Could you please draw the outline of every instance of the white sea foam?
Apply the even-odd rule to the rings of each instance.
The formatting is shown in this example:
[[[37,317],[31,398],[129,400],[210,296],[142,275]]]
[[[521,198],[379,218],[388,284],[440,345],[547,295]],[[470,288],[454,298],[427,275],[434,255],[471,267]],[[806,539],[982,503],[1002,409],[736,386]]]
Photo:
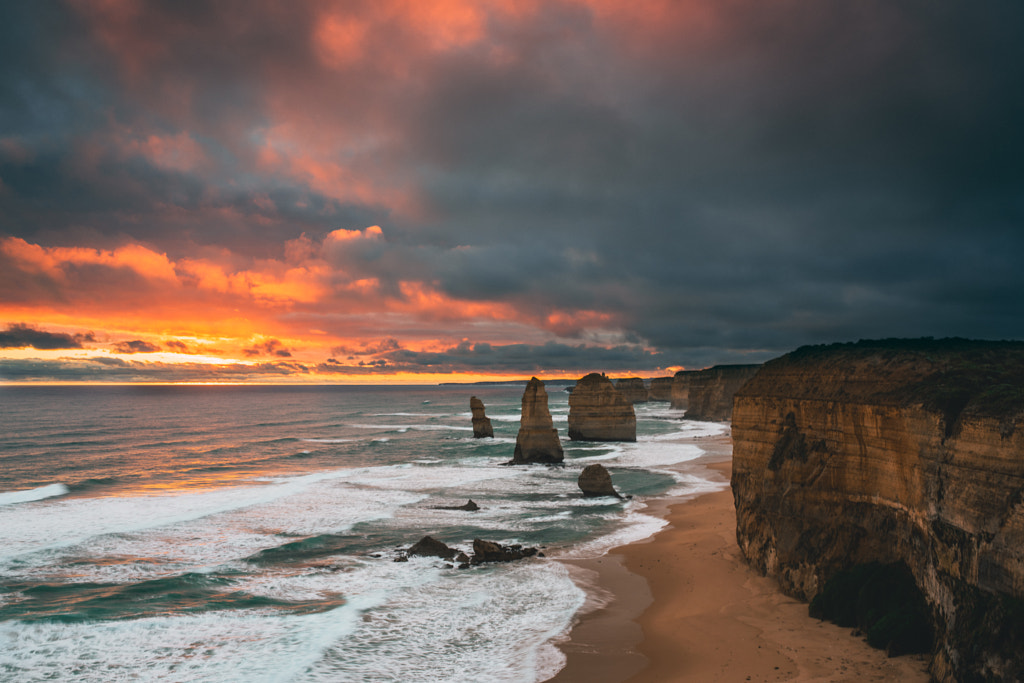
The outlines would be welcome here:
[[[300,441],[315,443],[328,444],[334,444],[349,443],[358,441],[357,439],[347,438],[304,438]]]
[[[47,498],[59,496],[67,494],[69,490],[64,484],[56,483],[36,488],[25,490],[4,492],[0,492],[0,506],[42,500]]]

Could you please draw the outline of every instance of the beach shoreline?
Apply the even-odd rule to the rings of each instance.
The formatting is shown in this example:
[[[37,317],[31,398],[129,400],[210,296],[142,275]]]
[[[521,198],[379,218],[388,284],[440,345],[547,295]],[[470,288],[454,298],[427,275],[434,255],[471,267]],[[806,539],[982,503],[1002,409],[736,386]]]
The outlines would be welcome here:
[[[735,514],[730,488],[689,497],[650,500],[644,512],[667,519],[668,525],[648,539],[614,548],[601,558],[565,561],[591,597],[565,641],[556,644],[566,657],[566,666],[548,680],[554,683],[650,683],[670,681],[905,681],[912,683],[928,681],[926,657],[912,656],[889,659],[884,652],[872,648],[848,629],[809,618],[806,605],[781,593],[774,579],[759,576],[744,562],[735,541]],[[694,440],[706,453],[679,467],[714,472],[727,484],[731,470],[731,437],[727,434]]]

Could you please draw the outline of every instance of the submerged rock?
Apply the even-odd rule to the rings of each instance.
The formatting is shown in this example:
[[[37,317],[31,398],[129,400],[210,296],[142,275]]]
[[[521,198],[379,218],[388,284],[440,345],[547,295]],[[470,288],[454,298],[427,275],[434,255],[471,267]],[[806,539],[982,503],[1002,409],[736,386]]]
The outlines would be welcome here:
[[[522,398],[522,409],[520,425],[513,460],[508,464],[549,463],[554,464],[561,463],[565,457],[557,431],[554,427],[548,407],[548,397],[543,383],[534,376],[527,385]]]
[[[578,478],[578,485],[585,497],[592,497],[611,496],[622,499],[621,497],[615,490],[609,473],[603,465],[597,463],[586,466]]]
[[[490,420],[485,414],[485,406],[481,400],[474,396],[470,400],[470,406],[472,413],[472,423],[474,434],[474,438],[493,438],[493,428]]]
[[[586,441],[636,441],[636,418],[632,404],[626,400],[605,375],[597,373],[590,373],[577,382],[576,388],[570,396],[569,403],[568,431],[570,439]]]

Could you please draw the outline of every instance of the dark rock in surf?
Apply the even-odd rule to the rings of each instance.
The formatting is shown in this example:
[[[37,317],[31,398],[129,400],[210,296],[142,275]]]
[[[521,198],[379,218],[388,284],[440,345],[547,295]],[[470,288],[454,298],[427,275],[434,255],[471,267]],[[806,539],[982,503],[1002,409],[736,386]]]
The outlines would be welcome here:
[[[525,548],[521,545],[503,546],[494,542],[477,539],[473,541],[474,554],[470,564],[477,565],[490,562],[508,562],[518,560],[537,555],[537,549],[531,547]]]
[[[480,507],[470,498],[466,504],[459,506],[433,506],[432,509],[474,512],[480,510]]]
[[[578,479],[578,485],[583,493],[584,497],[596,497],[609,496],[621,499],[622,498],[615,490],[609,473],[603,465],[595,463],[587,466],[581,473]]]
[[[438,557],[447,560],[451,560],[456,557],[457,551],[442,542],[436,540],[429,536],[425,536],[418,542],[408,549],[407,556],[415,556]]]

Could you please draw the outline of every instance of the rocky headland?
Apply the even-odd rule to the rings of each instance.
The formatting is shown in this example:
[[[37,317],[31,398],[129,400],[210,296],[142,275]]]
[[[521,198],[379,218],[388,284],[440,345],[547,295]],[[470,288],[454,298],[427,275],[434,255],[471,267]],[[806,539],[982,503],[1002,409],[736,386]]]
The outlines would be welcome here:
[[[542,463],[554,464],[563,462],[564,453],[548,407],[548,396],[543,382],[534,377],[527,384],[522,398],[521,419],[513,460],[508,464],[519,464]]]
[[[579,380],[569,398],[568,434],[570,439],[580,441],[636,441],[636,418],[632,403],[625,399],[607,376],[599,373],[590,373]]]
[[[643,379],[639,377],[633,377],[631,378],[621,378],[615,381],[614,386],[627,401],[633,404],[647,402],[649,399],[649,393]]]
[[[649,401],[659,401],[670,402],[672,399],[672,388],[674,377],[660,377],[651,379],[648,391]]]
[[[670,394],[671,408],[679,410],[687,410],[689,403],[689,389],[690,379],[696,371],[680,370],[673,376]]]
[[[733,453],[732,482],[739,548],[753,568],[777,578],[784,592],[809,601],[822,614],[846,609],[874,643],[898,654],[906,642],[922,642],[931,656],[931,674],[939,681],[1021,680],[1024,676],[1024,343],[953,340],[890,340],[803,348],[768,363],[735,394],[732,418]],[[907,605],[880,617],[864,611],[872,595]],[[910,641],[901,638],[908,628],[917,628]],[[922,609],[928,623],[916,623]]]
[[[472,423],[474,434],[474,438],[493,438],[493,428],[490,420],[485,414],[485,407],[482,401],[473,395],[470,400],[470,406],[472,414]]]
[[[753,363],[752,365],[719,365],[706,369],[692,372],[683,380],[687,385],[687,393],[686,418],[698,420],[717,421],[729,420],[732,415],[734,394],[762,367]],[[680,407],[676,403],[673,399],[673,407]]]

